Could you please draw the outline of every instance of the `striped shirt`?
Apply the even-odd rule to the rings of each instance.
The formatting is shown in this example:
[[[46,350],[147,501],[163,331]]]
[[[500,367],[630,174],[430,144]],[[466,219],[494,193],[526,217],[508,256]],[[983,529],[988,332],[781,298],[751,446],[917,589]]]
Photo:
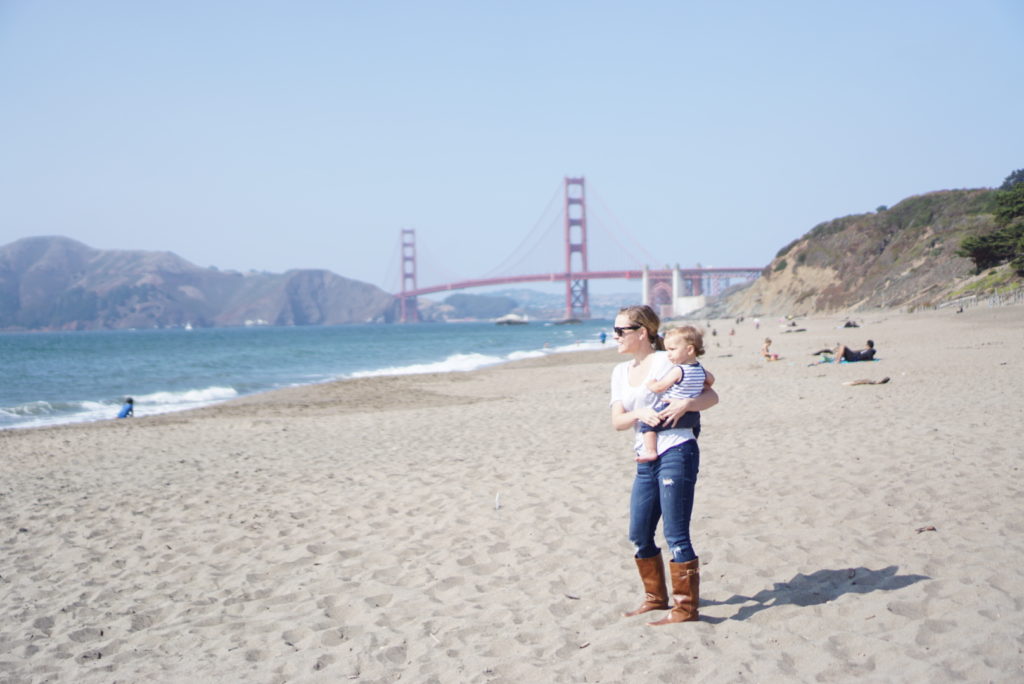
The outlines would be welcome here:
[[[701,364],[697,363],[692,364],[678,365],[682,372],[682,376],[680,380],[662,394],[660,398],[661,401],[669,401],[673,399],[693,398],[701,394],[704,385],[705,377],[705,372]]]

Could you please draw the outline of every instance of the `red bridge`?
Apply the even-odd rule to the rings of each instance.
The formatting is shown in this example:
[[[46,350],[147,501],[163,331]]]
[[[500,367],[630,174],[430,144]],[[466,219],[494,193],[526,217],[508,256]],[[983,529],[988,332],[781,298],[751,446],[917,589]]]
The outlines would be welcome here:
[[[680,313],[680,300],[690,298],[692,302],[708,293],[716,295],[735,280],[749,281],[758,278],[762,269],[758,267],[647,269],[590,271],[587,265],[587,230],[585,192],[585,178],[564,178],[564,204],[565,270],[560,272],[466,280],[425,287],[417,287],[416,272],[415,230],[402,229],[402,289],[398,296],[400,304],[400,322],[419,321],[419,312],[416,300],[418,296],[485,286],[533,282],[566,282],[566,319],[585,319],[590,317],[588,281],[600,279],[642,280],[643,303],[652,305],[663,317]]]

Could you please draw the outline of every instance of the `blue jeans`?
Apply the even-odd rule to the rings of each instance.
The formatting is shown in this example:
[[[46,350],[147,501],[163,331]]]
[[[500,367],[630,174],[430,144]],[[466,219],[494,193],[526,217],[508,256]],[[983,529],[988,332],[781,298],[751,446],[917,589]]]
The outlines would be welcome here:
[[[659,554],[660,550],[655,541],[655,534],[659,519],[663,519],[663,532],[674,562],[687,562],[697,557],[691,543],[689,530],[696,482],[699,469],[699,448],[696,440],[689,440],[664,452],[657,460],[638,463],[630,500],[630,515],[629,538],[636,548],[636,558],[647,558]]]

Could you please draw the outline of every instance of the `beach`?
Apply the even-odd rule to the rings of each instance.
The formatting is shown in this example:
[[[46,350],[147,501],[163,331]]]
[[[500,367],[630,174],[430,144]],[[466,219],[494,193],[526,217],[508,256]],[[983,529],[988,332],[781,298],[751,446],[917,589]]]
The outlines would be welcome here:
[[[529,359],[469,372],[367,378],[264,393],[193,411],[133,419],[0,432],[0,682],[487,682],[862,681],[1010,681],[1024,678],[1024,536],[1020,426],[1024,417],[1024,306],[850,315],[860,328],[840,328],[842,316],[713,323],[703,364],[715,374],[721,403],[703,415],[700,471],[692,531],[701,566],[701,621],[654,628],[622,615],[643,597],[625,530],[632,472],[631,433],[611,429],[608,407],[609,374],[620,357],[610,348]],[[841,341],[857,349],[869,338],[877,343],[878,362],[821,365],[811,352]],[[780,360],[766,363],[756,352],[767,335]],[[887,377],[885,384],[843,384]]]

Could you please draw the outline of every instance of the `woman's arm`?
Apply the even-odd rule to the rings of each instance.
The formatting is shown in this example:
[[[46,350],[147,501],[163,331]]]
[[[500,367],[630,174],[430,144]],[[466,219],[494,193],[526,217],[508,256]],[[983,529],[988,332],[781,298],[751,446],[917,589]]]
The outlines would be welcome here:
[[[697,397],[682,399],[677,399],[670,401],[669,406],[656,415],[670,427],[674,427],[682,415],[691,411],[705,411],[718,403],[719,398],[714,389],[707,388]]]
[[[630,412],[626,412],[621,402],[617,401],[612,405],[611,414],[612,424],[615,429],[620,431],[633,428],[635,424],[639,420],[653,426],[657,425],[660,421],[659,414],[649,407],[644,407]]]

